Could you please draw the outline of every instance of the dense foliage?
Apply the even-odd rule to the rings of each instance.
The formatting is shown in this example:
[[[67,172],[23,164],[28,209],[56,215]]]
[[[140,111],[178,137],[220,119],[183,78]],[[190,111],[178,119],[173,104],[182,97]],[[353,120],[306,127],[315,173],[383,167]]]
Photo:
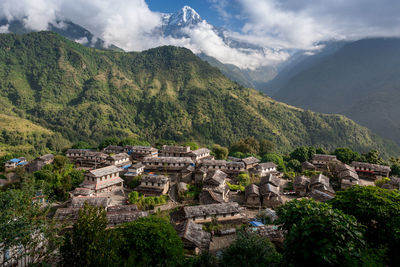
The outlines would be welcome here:
[[[201,60],[187,49],[172,47],[160,47],[140,53],[131,53],[104,51],[87,48],[49,32],[41,32],[23,35],[5,34],[0,35],[0,113],[19,118],[25,118],[51,132],[61,134],[63,138],[73,142],[84,141],[93,146],[106,137],[135,138],[153,143],[158,139],[173,140],[181,142],[191,139],[203,144],[217,143],[226,146],[239,142],[236,147],[242,151],[269,153],[273,151],[272,143],[276,144],[277,151],[287,151],[299,145],[316,145],[331,149],[339,146],[347,146],[361,152],[374,148],[386,154],[400,151],[398,147],[387,143],[343,116],[318,114],[291,107],[273,100],[254,90],[244,88],[224,77],[220,71]],[[250,138],[259,142],[258,146],[244,147],[239,140]],[[51,149],[51,143],[58,145],[64,142],[46,142],[46,147]],[[263,142],[268,139],[270,143]]]
[[[332,206],[343,211],[347,214],[353,215],[359,222],[367,227],[366,234],[367,241],[377,247],[386,247],[389,249],[388,254],[388,259],[392,266],[396,266],[400,264],[400,257],[398,253],[398,249],[400,245],[400,194],[398,190],[391,191],[371,186],[366,187],[354,186],[344,191],[338,192],[336,196],[331,202]]]
[[[106,211],[101,207],[93,207],[85,204],[85,207],[79,211],[79,217],[77,222],[73,225],[73,229],[71,233],[66,233],[64,243],[60,250],[62,255],[62,266],[118,266],[120,259],[118,252],[118,247],[120,244],[117,232],[110,230],[106,230],[107,224]]]
[[[170,223],[163,218],[161,218],[154,216],[144,217],[132,222],[126,224],[119,230],[124,241],[121,250],[121,254],[126,266],[147,266],[179,266],[183,261],[183,243]]]
[[[278,223],[283,223],[283,229],[288,231],[285,241],[284,257],[285,265],[290,266],[361,266],[363,252],[366,247],[363,236],[364,228],[357,222],[355,218],[338,210],[332,209],[329,205],[315,202],[314,200],[306,200],[304,199],[299,201],[295,200],[289,202],[278,208],[277,213],[279,217]]]
[[[255,234],[245,233],[238,233],[237,238],[233,244],[223,251],[222,262],[221,266],[247,267],[276,266],[280,266],[281,256],[280,254],[276,252],[274,245],[265,237],[261,237]]]

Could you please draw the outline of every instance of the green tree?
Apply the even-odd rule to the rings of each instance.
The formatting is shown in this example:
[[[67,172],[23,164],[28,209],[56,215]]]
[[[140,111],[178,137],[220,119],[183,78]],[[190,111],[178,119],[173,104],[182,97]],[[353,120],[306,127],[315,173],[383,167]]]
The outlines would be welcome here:
[[[248,173],[240,173],[238,176],[238,180],[239,184],[244,185],[242,186],[246,186],[250,184],[250,177]]]
[[[120,238],[117,232],[110,230],[106,230],[107,224],[106,211],[101,207],[93,207],[85,204],[85,207],[79,211],[79,217],[77,222],[73,226],[72,232],[65,235],[64,243],[60,250],[62,257],[62,266],[118,266],[120,262],[120,258],[118,255],[118,247],[120,243]]]
[[[333,153],[335,156],[336,154],[337,159],[347,164],[351,164],[351,162],[355,161],[359,161],[361,156],[360,155],[358,152],[353,151],[349,148],[345,148],[347,147],[343,148],[337,148]]]
[[[301,165],[300,161],[296,160],[297,159],[293,159],[291,160],[287,163],[287,167],[289,171],[300,172],[301,172]]]
[[[301,162],[309,161],[316,152],[316,149],[313,147],[299,147],[290,153],[290,155],[291,159],[295,159]]]
[[[288,231],[285,238],[284,249],[284,257],[285,265],[290,266],[357,266],[362,260],[361,256],[366,247],[363,237],[364,227],[357,223],[356,219],[352,216],[344,214],[342,211],[333,209],[328,205],[311,200],[291,201],[279,207],[277,211],[279,218],[277,223],[283,224],[282,228]]]
[[[169,222],[162,218],[152,216],[144,217],[132,222],[123,225],[120,230],[121,234],[124,238],[123,246],[121,251],[121,255],[125,262],[126,266],[132,266],[133,263],[136,266],[178,266],[184,261],[183,254],[183,245],[181,240],[172,226]]]
[[[141,141],[137,139],[129,137],[124,139],[123,139],[119,141],[118,145],[121,146],[128,146],[126,145],[135,146],[151,146],[151,144],[149,142],[145,141]]]
[[[110,145],[112,145],[116,146],[120,144],[121,140],[119,138],[115,137],[108,137],[110,138],[106,138],[100,143],[98,148],[101,150]]]
[[[228,148],[220,146],[221,145],[215,144],[212,147],[212,152],[216,159],[226,159],[229,153]]]
[[[222,258],[222,266],[229,266],[236,267],[243,266],[241,267],[251,266],[255,267],[260,266],[280,266],[281,259],[281,255],[277,253],[275,248],[273,244],[267,238],[259,236],[258,235],[244,232],[239,232],[237,238],[233,244],[223,251]]]
[[[354,186],[346,190],[337,192],[336,197],[330,202],[334,208],[340,209],[347,214],[353,215],[359,222],[367,227],[366,234],[366,240],[375,247],[388,247],[388,257],[390,265],[395,266],[400,265],[400,256],[398,252],[400,245],[400,194],[398,190],[391,191],[372,186]]]
[[[184,265],[184,266],[193,267],[218,267],[218,261],[216,257],[207,251],[202,253],[199,256],[195,257],[191,257],[187,259]]]
[[[74,144],[73,144],[71,148],[74,149],[89,149],[93,148],[90,144],[84,141],[80,141],[78,142]]]
[[[260,149],[260,143],[253,137],[248,137],[244,139],[240,139],[239,141],[232,143],[229,150],[233,153],[236,152],[240,152],[246,154],[258,154]]]
[[[35,193],[33,186],[24,184],[22,189],[10,189],[0,193],[0,251],[4,252],[10,249],[15,251],[18,247],[20,253],[14,253],[12,260],[18,260],[26,256],[30,256],[34,259],[40,259],[45,261],[52,256],[57,255],[58,246],[61,241],[58,235],[60,230],[55,223],[47,217],[49,208],[39,206],[39,204],[31,201]],[[7,266],[7,262],[2,262]]]
[[[274,153],[268,153],[270,154],[265,154],[262,158],[262,162],[271,162],[275,163],[278,167],[279,171],[286,172],[286,167],[282,156],[278,154]]]
[[[191,141],[189,142],[187,142],[182,145],[185,146],[189,146],[193,152],[194,149],[195,150],[199,149],[199,145],[195,142]]]
[[[275,144],[271,141],[265,139],[261,139],[259,145],[259,154],[262,155],[275,152],[276,148]]]
[[[385,162],[381,156],[380,157],[380,152],[376,150],[372,150],[367,153],[363,153],[361,157],[361,161],[370,163],[375,164],[384,164]]]

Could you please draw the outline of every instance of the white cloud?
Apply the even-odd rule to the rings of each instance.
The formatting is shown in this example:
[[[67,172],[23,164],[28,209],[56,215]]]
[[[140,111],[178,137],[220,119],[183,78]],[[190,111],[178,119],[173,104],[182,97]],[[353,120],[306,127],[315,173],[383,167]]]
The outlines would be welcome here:
[[[8,27],[9,29],[9,24],[5,24],[7,25],[0,26],[0,33],[8,33],[9,31]]]
[[[145,0],[0,0],[0,18],[15,19],[22,19],[27,27],[36,30],[46,30],[49,22],[57,27],[66,27],[62,23],[57,25],[57,18],[68,19],[90,30],[97,37],[101,38],[108,44],[114,44],[128,51],[134,50],[139,51],[161,45],[174,45],[186,47],[197,53],[203,53],[216,58],[224,63],[231,63],[243,68],[255,68],[259,66],[275,64],[288,58],[290,49],[304,49],[312,51],[319,48],[316,43],[334,38],[339,39],[355,39],[370,36],[400,36],[400,20],[397,13],[400,9],[400,1],[394,0],[239,0],[232,1],[222,0],[207,0],[226,21],[239,19],[245,23],[240,31],[225,31],[226,37],[233,39],[258,45],[265,49],[243,49],[230,47],[215,33],[210,25],[203,23],[197,26],[184,29],[188,37],[177,39],[170,37],[164,37],[158,32],[162,21],[162,14],[150,10]],[[8,26],[1,26],[0,32],[8,31]],[[232,5],[236,5],[236,11],[232,11]],[[78,42],[88,42],[82,39]]]
[[[85,45],[89,43],[89,39],[88,41],[87,37],[83,37],[79,39],[75,39],[74,41],[80,44]]]

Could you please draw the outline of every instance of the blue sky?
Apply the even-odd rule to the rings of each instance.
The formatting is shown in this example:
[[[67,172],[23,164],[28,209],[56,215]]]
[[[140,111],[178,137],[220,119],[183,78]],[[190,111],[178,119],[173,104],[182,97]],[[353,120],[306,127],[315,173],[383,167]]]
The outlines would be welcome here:
[[[243,21],[237,18],[233,19],[227,19],[223,18],[214,5],[213,1],[207,0],[149,0],[145,0],[151,10],[153,11],[165,13],[174,13],[178,10],[187,5],[191,7],[197,11],[203,19],[207,20],[212,25],[224,27],[237,31],[243,26]],[[226,12],[233,14],[237,13],[236,6],[238,5],[231,4],[235,1],[229,1],[230,3],[225,6]],[[223,1],[215,0],[215,2],[221,2]]]

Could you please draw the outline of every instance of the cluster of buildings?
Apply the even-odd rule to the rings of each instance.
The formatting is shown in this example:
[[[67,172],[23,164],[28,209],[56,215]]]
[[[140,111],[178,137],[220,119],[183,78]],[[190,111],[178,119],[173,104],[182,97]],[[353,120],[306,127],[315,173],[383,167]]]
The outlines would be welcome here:
[[[111,199],[103,194],[118,191],[124,192],[124,184],[140,177],[139,185],[133,189],[145,197],[167,195],[172,199],[172,192],[177,193],[176,201],[182,201],[178,193],[182,191],[187,191],[190,185],[198,185],[201,191],[198,197],[198,205],[186,205],[181,208],[173,224],[187,249],[207,250],[211,241],[211,234],[203,230],[203,225],[215,222],[221,224],[243,222],[244,216],[241,209],[248,208],[262,208],[273,209],[285,202],[284,196],[288,193],[288,182],[277,169],[277,165],[271,162],[261,163],[255,156],[242,159],[230,157],[226,160],[215,160],[207,148],[192,150],[186,146],[165,146],[160,149],[144,146],[108,146],[100,152],[87,149],[69,149],[65,154],[77,168],[86,170],[83,183],[70,193],[71,199],[67,204],[57,210],[54,217],[57,221],[77,221],[80,210],[85,204],[102,207],[106,210],[109,228],[150,214],[145,211],[140,211],[136,205],[111,204]],[[301,175],[294,178],[290,194],[295,197],[310,197],[322,202],[331,199],[336,195],[328,173],[338,178],[342,189],[359,184],[361,179],[374,180],[389,176],[390,168],[386,166],[357,162],[346,165],[339,161],[336,156],[316,154],[308,161],[302,163],[302,170],[315,174],[310,177]],[[28,163],[24,158],[12,159],[5,164],[7,171],[24,165],[31,172],[39,170],[54,159],[54,155],[44,155]],[[236,183],[240,173],[247,173],[258,181],[247,186],[241,200],[233,200],[228,183]],[[277,230],[266,227],[258,229],[264,234],[273,235]],[[400,179],[392,181],[387,187],[400,189]]]

